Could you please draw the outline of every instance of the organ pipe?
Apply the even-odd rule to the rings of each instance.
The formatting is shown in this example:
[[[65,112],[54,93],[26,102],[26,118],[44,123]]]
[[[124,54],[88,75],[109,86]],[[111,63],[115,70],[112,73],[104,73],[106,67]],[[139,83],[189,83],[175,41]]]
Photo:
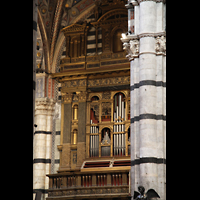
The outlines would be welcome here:
[[[118,122],[118,115],[119,117],[118,112],[118,105],[116,111],[116,116]]]
[[[116,148],[117,144],[116,137],[117,137],[115,133],[114,135],[114,155],[117,155]]]
[[[119,108],[118,106],[119,110],[119,115],[121,118],[121,103],[122,105],[121,99],[121,95],[119,95]]]
[[[93,154],[93,136],[91,134],[90,139],[90,151],[92,157]]]
[[[93,156],[98,156],[99,146],[99,136],[97,135],[91,135],[90,138],[90,154],[93,158]],[[90,128],[90,132],[91,134],[96,133],[98,133],[98,127],[93,125],[93,121],[91,119],[90,122],[92,126]]]
[[[96,136],[94,136],[94,156],[96,156],[96,147],[95,149],[96,145]]]
[[[124,102],[122,100],[122,118],[124,118]]]
[[[118,139],[119,135],[117,133],[116,137],[117,136],[116,142],[117,140],[116,145],[116,152],[118,155],[118,148],[119,140]]]

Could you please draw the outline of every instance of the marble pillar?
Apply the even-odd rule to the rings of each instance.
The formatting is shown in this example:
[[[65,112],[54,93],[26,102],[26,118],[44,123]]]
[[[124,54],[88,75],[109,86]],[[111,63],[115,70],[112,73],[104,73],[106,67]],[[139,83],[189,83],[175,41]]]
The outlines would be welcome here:
[[[165,141],[166,131],[166,65],[165,61],[166,57],[166,52],[165,13],[165,2],[160,0],[138,0],[136,1],[132,0],[125,6],[129,9],[134,9],[134,33],[123,36],[122,40],[124,47],[128,54],[127,57],[130,61],[130,72],[131,118],[131,195],[133,195],[138,186],[141,185],[145,186],[146,191],[151,188],[156,189],[162,200],[166,200],[166,179],[165,175],[166,155],[165,151],[166,147]]]
[[[48,189],[49,180],[47,176],[45,175],[50,173],[51,161],[51,141],[53,114],[54,110],[55,100],[46,98],[40,98],[36,99],[35,112],[35,122],[37,125],[37,127],[34,133],[33,146],[33,190],[38,191],[42,191],[42,199],[44,199],[48,195],[44,193],[46,189]]]

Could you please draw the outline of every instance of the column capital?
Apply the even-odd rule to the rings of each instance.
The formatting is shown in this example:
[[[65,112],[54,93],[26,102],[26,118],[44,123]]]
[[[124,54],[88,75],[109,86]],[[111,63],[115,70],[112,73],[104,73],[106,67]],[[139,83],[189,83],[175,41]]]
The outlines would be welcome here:
[[[47,98],[49,97],[45,97],[43,98],[37,98],[35,101],[35,115],[40,114],[46,114],[50,115],[48,114],[52,115],[55,109],[55,106],[54,106],[56,102],[56,100],[52,99]]]
[[[125,56],[130,60],[128,61],[130,61],[139,56],[139,39],[137,35],[126,35],[128,36],[123,36],[125,37],[121,38],[122,43],[123,41],[123,49],[127,51],[128,55]]]
[[[71,103],[72,101],[73,93],[71,92],[68,93],[68,92],[64,93],[60,93],[62,94],[62,103],[66,103],[64,104],[68,103]]]

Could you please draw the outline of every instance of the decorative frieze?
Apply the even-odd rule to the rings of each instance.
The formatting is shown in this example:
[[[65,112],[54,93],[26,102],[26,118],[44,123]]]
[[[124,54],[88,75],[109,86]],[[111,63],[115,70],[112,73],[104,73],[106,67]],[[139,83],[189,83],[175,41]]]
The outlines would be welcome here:
[[[88,87],[103,86],[111,85],[126,84],[130,84],[130,76],[124,76],[122,77],[116,77],[108,78],[100,79],[88,80]]]
[[[86,86],[86,79],[81,79],[79,80],[73,80],[67,81],[63,83],[62,84],[62,88],[67,87],[65,88],[75,87]]]

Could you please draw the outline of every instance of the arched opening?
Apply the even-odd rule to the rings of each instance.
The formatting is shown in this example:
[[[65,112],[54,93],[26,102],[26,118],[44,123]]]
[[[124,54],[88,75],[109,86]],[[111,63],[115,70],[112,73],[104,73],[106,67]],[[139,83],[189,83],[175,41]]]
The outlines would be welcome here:
[[[108,128],[104,128],[103,130],[102,128],[101,135],[101,145],[102,143],[101,152],[101,156],[110,156],[110,148],[111,140],[110,129]]]
[[[91,101],[98,101],[99,99],[99,97],[97,96],[93,96],[91,99]]]

